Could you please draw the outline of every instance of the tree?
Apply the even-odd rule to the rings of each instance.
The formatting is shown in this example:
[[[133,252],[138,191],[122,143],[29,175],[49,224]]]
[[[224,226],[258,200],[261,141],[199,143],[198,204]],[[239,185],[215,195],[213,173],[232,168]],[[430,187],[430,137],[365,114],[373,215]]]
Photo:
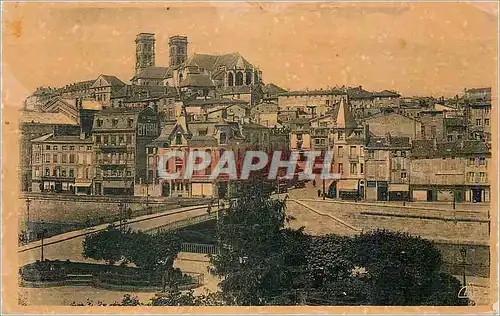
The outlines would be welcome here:
[[[352,243],[355,250],[354,264],[359,267],[366,269],[368,296],[368,303],[374,305],[422,305],[431,302],[437,305],[445,305],[450,302],[454,305],[461,305],[467,303],[457,300],[450,300],[450,293],[454,292],[456,298],[460,288],[459,282],[452,282],[453,277],[445,274],[440,273],[442,262],[441,255],[438,249],[429,241],[403,233],[383,230],[379,230],[355,236]]]
[[[83,258],[91,258],[97,260],[104,260],[108,264],[113,264],[123,258],[123,243],[122,232],[110,225],[107,229],[94,234],[86,235],[83,244]]]

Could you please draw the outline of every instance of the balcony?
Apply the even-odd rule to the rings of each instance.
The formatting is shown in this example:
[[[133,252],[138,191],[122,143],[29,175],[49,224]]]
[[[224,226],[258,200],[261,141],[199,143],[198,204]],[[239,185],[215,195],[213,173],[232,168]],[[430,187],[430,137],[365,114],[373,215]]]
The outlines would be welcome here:
[[[75,179],[75,177],[64,176],[58,175],[60,176],[51,176],[43,175],[45,176],[41,176],[41,179],[45,181],[74,181]]]
[[[354,162],[359,162],[359,155],[349,155],[349,161]]]
[[[126,150],[127,148],[127,144],[98,144],[98,148],[102,151],[104,152],[107,151]]]

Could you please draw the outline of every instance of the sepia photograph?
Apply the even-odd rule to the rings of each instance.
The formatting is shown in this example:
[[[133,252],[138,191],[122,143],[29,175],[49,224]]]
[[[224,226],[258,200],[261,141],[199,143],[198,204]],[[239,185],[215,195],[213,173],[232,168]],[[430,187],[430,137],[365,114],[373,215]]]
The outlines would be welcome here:
[[[232,313],[410,313],[498,313],[498,155],[498,3],[492,2],[158,2],[141,3],[111,2],[2,2],[2,313],[127,313],[218,312],[222,306]]]

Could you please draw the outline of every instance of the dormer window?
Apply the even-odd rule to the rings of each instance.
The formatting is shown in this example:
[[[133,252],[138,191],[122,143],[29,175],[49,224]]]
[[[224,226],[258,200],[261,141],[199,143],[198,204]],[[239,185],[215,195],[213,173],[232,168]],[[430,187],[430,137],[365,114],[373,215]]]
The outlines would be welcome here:
[[[117,118],[113,118],[112,121],[112,126],[115,127],[118,125],[118,119]]]
[[[225,132],[221,132],[220,135],[220,144],[226,144],[227,142],[227,136]]]
[[[97,125],[98,127],[102,127],[102,125],[103,121],[100,119],[97,120]]]
[[[182,135],[181,133],[177,133],[176,136],[176,145],[181,145],[182,143]]]

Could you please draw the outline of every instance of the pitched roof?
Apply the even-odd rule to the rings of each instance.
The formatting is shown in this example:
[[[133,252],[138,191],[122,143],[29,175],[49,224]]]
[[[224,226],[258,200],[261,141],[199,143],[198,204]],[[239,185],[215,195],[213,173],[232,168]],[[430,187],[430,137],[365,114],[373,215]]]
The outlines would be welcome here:
[[[279,94],[281,96],[307,96],[326,95],[344,95],[347,93],[346,92],[339,90],[335,89],[331,89],[325,90],[320,89],[320,90],[297,91],[292,91]]]
[[[189,73],[184,80],[180,83],[180,87],[192,87],[201,88],[208,87],[210,88],[215,86],[213,82],[208,75],[200,74],[202,73]]]
[[[333,113],[337,127],[349,129],[357,126],[357,124],[349,108],[344,99],[343,97],[340,102],[335,105]]]
[[[134,76],[134,78],[139,79],[157,79],[157,80],[169,78],[172,76],[172,69],[169,67],[151,67],[140,70],[139,73]]]
[[[214,105],[247,105],[248,103],[247,101],[234,99],[220,98],[209,98],[205,99],[196,99],[184,101],[184,105],[187,106],[195,106]]]
[[[215,70],[220,67],[224,67],[227,69],[251,69],[255,67],[239,53],[235,52],[236,53],[232,53],[221,55],[197,54],[196,53],[187,60],[185,66],[197,66],[206,70],[211,71]]]
[[[48,142],[69,143],[86,143],[88,144],[92,143],[92,138],[88,137],[87,137],[83,139],[78,135],[58,135],[54,136],[54,134],[50,133],[37,138],[32,140],[32,142]]]
[[[357,87],[355,88],[348,88],[347,91],[347,95],[348,95],[350,99],[362,99],[371,98],[373,97],[373,93],[366,90],[362,89],[362,87]]]
[[[400,137],[390,136],[388,137],[371,137],[370,136],[369,141],[366,145],[366,148],[374,149],[375,148],[409,148],[411,147],[410,138],[408,137]]]
[[[434,143],[434,140],[416,140],[413,142],[412,157],[419,158],[432,158],[456,156],[465,156],[481,154],[490,154],[490,150],[485,142],[481,141],[472,140],[449,142],[438,142]]]
[[[37,124],[60,125],[78,125],[78,123],[62,113],[34,112],[36,111],[21,111],[20,120],[21,124]]]
[[[124,86],[125,84],[125,83],[115,76],[109,75],[100,75],[100,77],[101,77],[105,80],[112,86]]]
[[[276,96],[280,94],[285,93],[288,91],[272,83],[271,83],[269,84],[264,85],[263,90],[264,93],[272,96]]]
[[[399,97],[400,95],[399,93],[392,91],[388,90],[384,90],[380,92],[374,92],[371,94],[375,97]]]

